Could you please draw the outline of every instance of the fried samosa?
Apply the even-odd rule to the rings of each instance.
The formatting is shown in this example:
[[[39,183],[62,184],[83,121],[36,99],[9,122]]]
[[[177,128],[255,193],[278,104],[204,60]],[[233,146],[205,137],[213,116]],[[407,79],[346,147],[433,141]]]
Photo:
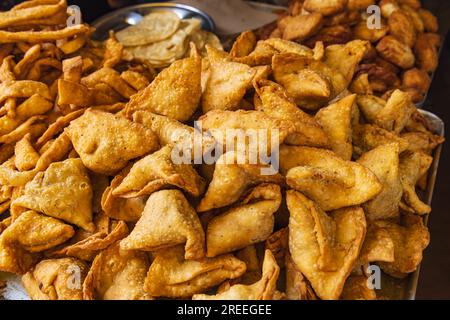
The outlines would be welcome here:
[[[275,219],[274,214],[278,209],[281,203],[281,193],[279,185],[269,184],[261,184],[252,190],[246,198],[239,204],[235,207],[215,217],[208,223],[206,235],[207,251],[207,257],[211,257],[241,249],[252,244],[266,240],[273,231]]]
[[[415,187],[420,178],[426,174],[432,163],[433,159],[432,157],[421,152],[406,152],[400,156],[400,167],[399,165],[400,178],[403,189],[403,194],[400,206],[403,210],[420,215],[430,213],[431,207],[420,199],[417,194]]]
[[[383,228],[383,222],[382,221],[380,225],[376,222],[372,223],[369,223],[363,245],[359,258],[359,262],[364,268],[371,262],[394,262],[395,257],[394,246],[394,242],[389,232],[386,228]]]
[[[64,161],[52,163],[45,172],[40,172],[35,176],[33,180],[26,184],[23,195],[13,201],[12,205],[31,209],[53,217],[61,219],[89,231],[93,231],[94,227],[92,220],[92,188],[88,174],[81,160],[79,159],[68,159]]]
[[[363,166],[357,163],[343,160],[332,152],[327,150],[319,149],[308,147],[289,147],[285,146],[280,149],[280,167],[282,172],[287,172],[286,179],[288,185],[297,190],[303,193],[315,201],[324,210],[333,210],[349,206],[361,204],[373,198],[381,191],[382,187],[375,174]]]
[[[290,212],[289,235],[289,248],[293,261],[303,275],[308,279],[317,295],[322,299],[338,299],[343,289],[345,282],[357,260],[363,243],[366,231],[366,222],[363,210],[359,207],[350,207],[332,212],[328,215],[315,203],[297,191],[289,190],[287,194],[287,204]]]
[[[427,131],[428,132],[407,132],[400,135],[400,137],[408,142],[408,151],[417,152],[422,152],[426,154],[431,155],[433,150],[440,144],[442,144],[445,140],[445,138],[441,136],[433,134]]]
[[[171,145],[167,145],[161,149],[147,156],[134,163],[129,172],[117,186],[112,191],[112,195],[127,198],[132,198],[150,194],[158,190],[171,186],[175,186],[184,190],[190,194],[197,197],[203,193],[205,186],[205,182],[198,174],[191,164],[175,163],[173,153],[174,147]]]
[[[120,249],[119,243],[117,242],[96,256],[83,284],[83,296],[84,300],[151,300],[151,298],[143,289],[146,273],[150,265],[147,255],[143,252],[139,251],[129,251]]]
[[[129,117],[136,111],[141,110],[148,111],[165,116],[183,122],[189,120],[199,105],[201,94],[202,96],[201,85],[201,77],[202,65],[200,56],[196,55],[176,61],[157,75],[153,82],[143,90],[132,96],[126,107],[126,113]]]
[[[238,107],[247,90],[250,86],[256,71],[249,66],[245,64],[232,61],[228,54],[212,47],[207,46],[208,57],[210,65],[210,75],[206,85],[205,91],[202,96],[202,106],[204,114],[214,109],[227,110],[236,110]]]
[[[25,274],[22,278],[22,282],[30,298],[34,300],[83,300],[82,285],[88,271],[88,266],[83,262],[74,258],[62,258],[60,259],[55,259],[43,260],[36,265],[33,270]]]
[[[288,95],[292,97],[300,108],[304,108],[310,110],[316,110],[339,95],[347,86],[347,81],[344,76],[337,70],[333,69],[322,62],[309,57],[305,57],[297,54],[287,53],[285,54],[279,54],[274,56],[272,62],[273,75],[276,81],[286,89]]]
[[[377,114],[374,120],[374,123],[382,128],[387,130],[392,131],[398,134],[403,130],[416,108],[412,102],[409,94],[397,89],[392,94],[389,99],[381,110]]]
[[[427,227],[424,225],[421,217],[412,215],[406,215],[402,225],[386,220],[381,220],[374,222],[377,227],[385,229],[391,238],[394,244],[394,262],[379,262],[378,264],[382,269],[385,272],[392,276],[399,278],[404,278],[407,274],[415,271],[422,260],[423,254],[423,250],[429,245],[430,237]]]
[[[250,164],[238,164],[237,161],[238,154],[232,151],[224,154],[217,160],[212,180],[203,198],[197,208],[197,211],[202,212],[216,208],[220,208],[231,204],[237,201],[244,193],[250,187],[264,182],[281,184],[284,183],[284,177],[278,173],[269,172],[265,175],[265,170],[274,169],[264,165]]]
[[[159,115],[144,111],[138,111],[133,114],[133,121],[140,123],[153,130],[158,137],[159,140],[162,145],[172,144],[180,148],[181,147],[184,152],[189,152],[193,159],[212,149],[215,144],[214,138],[207,135],[202,135],[200,131],[195,129],[176,120],[168,117]],[[198,155],[196,154],[198,146],[202,148]]]
[[[96,232],[79,241],[74,242],[72,238],[69,244],[49,253],[52,256],[67,256],[76,258],[87,261],[92,261],[97,254],[114,243],[126,237],[129,233],[128,228],[125,222],[119,220],[111,229],[113,230],[99,230],[98,225]],[[77,238],[77,234],[76,236],[73,238]]]
[[[65,242],[73,236],[75,232],[72,227],[54,218],[43,215],[33,211],[26,211],[21,214],[14,222],[3,231],[0,236],[0,270],[20,274],[25,274],[32,266],[38,257],[38,253],[46,250]]]
[[[95,172],[110,175],[115,173],[126,166],[129,160],[139,157],[143,155],[157,150],[159,146],[157,137],[150,129],[140,124],[131,122],[124,117],[101,111],[89,109],[80,117],[72,122],[65,130],[69,136],[76,151],[79,155],[86,167]]]
[[[345,160],[351,160],[353,151],[352,142],[352,126],[351,124],[353,111],[356,95],[349,95],[326,107],[319,110],[319,112],[315,115],[315,119],[322,127],[329,139],[332,150],[339,156]]]
[[[204,257],[205,253],[204,247],[205,237],[200,221],[196,213],[184,196],[180,190],[162,190],[152,194],[148,200],[142,215],[129,236],[121,241],[121,249],[128,250],[137,250],[154,251],[176,245],[185,243],[185,259],[200,259]]]
[[[340,299],[345,300],[375,300],[377,299],[375,290],[370,288],[368,285],[368,279],[363,275],[351,275],[345,283],[343,291]]]
[[[261,279],[253,284],[249,285],[238,284],[231,286],[228,290],[212,296],[201,294],[197,294],[193,296],[194,300],[273,300],[276,289],[276,284],[280,270],[273,255],[270,250],[266,250],[264,258]]]
[[[344,77],[346,81],[346,87],[348,86],[353,78],[356,68],[367,52],[370,48],[370,44],[368,41],[358,40],[354,40],[343,44],[339,44],[327,46],[325,50],[325,56],[324,63],[335,70],[341,73]]]
[[[256,134],[257,146],[249,145],[249,148],[260,149],[265,142],[268,150],[258,150],[262,152],[270,153],[272,148],[281,144],[284,140],[293,130],[293,125],[290,121],[286,121],[274,118],[261,111],[249,110],[239,110],[235,111],[223,110],[212,110],[200,117],[199,120],[204,131],[209,131],[216,141],[225,147],[229,147],[231,141],[237,138],[238,140],[236,148],[241,144],[246,144],[246,141],[239,141],[244,139],[244,135],[250,135],[250,131]],[[227,151],[234,151],[232,150],[224,150]]]
[[[124,198],[113,196],[112,191],[123,181],[123,175],[117,175],[111,182],[110,186],[106,188],[102,196],[101,202],[101,206],[106,215],[114,219],[127,221],[128,222],[137,222],[141,216],[145,206],[148,196],[143,196],[131,198]]]
[[[398,143],[390,143],[379,146],[364,154],[356,161],[374,173],[382,185],[382,189],[380,193],[371,200],[362,205],[368,220],[385,219],[398,217],[399,211],[399,206],[403,191],[400,179],[399,166],[399,147]]]
[[[409,143],[406,139],[401,137],[390,131],[384,129],[377,126],[368,124],[358,125],[353,128],[353,143],[354,151],[356,155],[360,155],[365,152],[369,151],[376,147],[384,144],[393,143],[398,143],[400,153],[404,151],[409,148]]]
[[[293,123],[294,129],[292,133],[288,134],[284,142],[290,145],[302,145],[316,147],[329,148],[329,140],[327,135],[319,123],[313,118],[303,111],[289,98],[285,89],[274,82],[266,80],[261,80],[256,84],[256,90],[261,101],[260,105],[255,104],[255,108],[274,118],[279,120]]]

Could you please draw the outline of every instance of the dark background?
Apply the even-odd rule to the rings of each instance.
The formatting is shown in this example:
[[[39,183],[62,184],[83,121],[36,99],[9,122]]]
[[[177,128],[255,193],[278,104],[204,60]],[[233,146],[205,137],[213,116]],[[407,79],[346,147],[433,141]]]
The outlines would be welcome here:
[[[434,194],[432,206],[433,210],[429,220],[429,225],[431,236],[431,244],[425,251],[420,274],[416,299],[450,299],[450,186],[448,182],[450,178],[450,139],[447,135],[448,140],[443,149]],[[450,124],[450,37],[448,33],[450,25],[450,0],[422,0],[423,6],[432,11],[439,19],[441,33],[445,41],[442,48],[440,59],[440,65],[436,73],[424,108],[430,110],[443,119],[446,124]],[[89,22],[111,10],[111,6],[118,7],[126,3],[131,4],[138,2],[131,0],[67,0],[71,4],[78,4],[82,9],[84,19]],[[5,0],[0,2],[0,6],[4,6],[21,1]]]
[[[433,210],[430,216],[429,225],[431,236],[431,242],[429,247],[425,250],[421,270],[416,298],[419,299],[450,299],[450,187],[449,183],[450,179],[450,135],[446,134],[447,141],[444,146],[442,155],[440,161],[432,205]],[[431,10],[434,14],[438,16],[442,35],[446,35],[445,43],[442,48],[439,67],[434,77],[430,91],[424,108],[430,110],[442,118],[447,125],[447,131],[450,123],[450,35],[448,34],[450,23],[450,1],[446,0],[422,0],[423,5]]]

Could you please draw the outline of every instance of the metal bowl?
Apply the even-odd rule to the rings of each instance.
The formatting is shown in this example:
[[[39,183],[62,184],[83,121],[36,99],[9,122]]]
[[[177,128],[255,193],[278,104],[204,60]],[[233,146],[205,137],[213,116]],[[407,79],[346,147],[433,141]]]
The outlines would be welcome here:
[[[203,29],[207,31],[214,32],[215,28],[214,22],[210,16],[204,12],[196,8],[187,5],[163,2],[159,3],[155,3],[141,4],[127,7],[114,11],[103,16],[94,21],[91,25],[96,28],[96,30],[93,35],[94,40],[102,41],[107,39],[110,30],[118,31],[132,25],[136,25],[142,18],[144,16],[152,12],[159,11],[172,11],[178,15],[181,19],[196,18],[200,20]]]

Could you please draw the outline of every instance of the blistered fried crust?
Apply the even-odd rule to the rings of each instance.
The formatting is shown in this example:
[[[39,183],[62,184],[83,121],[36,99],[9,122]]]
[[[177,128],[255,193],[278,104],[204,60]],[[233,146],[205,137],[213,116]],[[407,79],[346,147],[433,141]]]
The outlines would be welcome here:
[[[33,270],[29,272],[22,277],[22,282],[31,299],[36,300],[82,300],[82,285],[88,271],[88,266],[82,261],[72,258],[63,258],[59,259],[55,259],[43,260],[36,265]]]
[[[111,174],[116,172],[125,167],[129,160],[143,155],[149,152],[155,151],[158,147],[158,141],[156,135],[149,129],[138,123],[134,123],[119,115],[113,115],[106,112],[94,110],[87,110],[84,115],[75,120],[67,127],[65,131],[68,135],[75,149],[86,167],[95,172],[106,174]]]
[[[289,247],[293,261],[303,275],[308,279],[316,294],[322,299],[338,299],[342,292],[345,282],[358,258],[364,240],[366,229],[366,223],[363,210],[358,207],[352,207],[335,211],[328,215],[315,203],[296,191],[287,191],[287,203],[291,214],[289,228]]]
[[[88,300],[150,300],[151,298],[143,289],[144,282],[149,265],[148,258],[144,252],[121,250],[118,241],[96,256],[83,284],[83,299]]]

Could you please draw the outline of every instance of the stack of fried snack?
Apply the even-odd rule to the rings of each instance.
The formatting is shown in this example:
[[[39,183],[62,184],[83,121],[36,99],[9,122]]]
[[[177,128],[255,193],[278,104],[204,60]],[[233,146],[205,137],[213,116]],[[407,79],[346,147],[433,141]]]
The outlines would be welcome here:
[[[368,41],[356,40],[343,45],[316,45],[314,50],[297,43],[275,38],[257,42],[252,32],[242,33],[229,53],[207,46],[207,56],[203,59],[192,44],[190,57],[176,61],[153,78],[151,70],[140,62],[125,61],[121,45],[112,37],[101,48],[89,42],[89,28],[84,25],[60,29],[42,13],[51,11],[52,17],[65,11],[65,1],[33,0],[0,15],[4,31],[0,31],[1,71],[0,177],[2,210],[0,217],[0,271],[21,275],[23,284],[32,299],[146,299],[169,298],[222,299],[376,299],[378,294],[367,285],[368,264],[378,264],[386,274],[401,278],[416,270],[430,237],[422,219],[432,209],[417,196],[416,188],[424,188],[434,149],[444,140],[430,131],[426,120],[416,108],[407,93],[396,89],[387,101],[369,94],[353,94],[348,90],[358,66],[371,47]],[[266,145],[274,153],[279,149],[279,172],[272,172],[265,160],[241,162],[251,153],[242,151],[243,144],[227,145],[227,129],[274,131],[278,140]],[[197,164],[198,144],[205,159],[215,151],[216,164]],[[185,162],[173,156],[181,144]],[[196,139],[200,129],[211,134]],[[192,120],[201,120],[201,126],[192,127]],[[219,153],[218,144],[228,148]]]
[[[429,11],[421,7],[421,0],[292,0],[287,13],[282,15],[277,23],[266,27],[261,30],[262,38],[275,37],[298,42],[312,48],[317,41],[322,41],[325,45],[338,44],[344,44],[355,39],[368,40],[371,44],[371,48],[364,57],[362,62],[355,73],[354,86],[360,90],[363,84],[366,91],[357,93],[373,94],[387,98],[396,89],[401,89],[411,94],[414,103],[423,101],[431,81],[430,77],[437,67],[438,63],[438,51],[440,44],[440,37],[438,33],[438,22],[435,16]],[[377,5],[379,10],[366,10],[372,5]]]

